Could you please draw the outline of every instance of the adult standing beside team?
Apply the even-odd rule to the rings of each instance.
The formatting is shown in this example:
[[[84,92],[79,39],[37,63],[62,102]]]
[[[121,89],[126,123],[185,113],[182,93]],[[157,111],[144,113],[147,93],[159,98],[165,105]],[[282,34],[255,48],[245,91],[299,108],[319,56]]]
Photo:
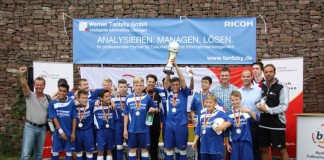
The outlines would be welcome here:
[[[154,116],[153,123],[150,127],[150,135],[151,143],[149,151],[150,152],[151,160],[158,160],[158,147],[160,132],[160,117],[159,113],[154,113]],[[160,104],[162,99],[161,98],[160,93],[164,90],[156,88],[155,87],[157,80],[157,79],[156,75],[150,74],[149,73],[146,77],[146,87],[143,91],[143,93],[145,93],[150,96],[153,101],[159,110],[159,104]]]
[[[268,160],[269,158],[270,150],[270,146],[279,151],[281,155],[281,159],[285,160],[289,160],[288,154],[286,148],[286,124],[285,111],[287,110],[289,101],[289,91],[287,87],[283,84],[279,82],[277,78],[275,78],[276,70],[275,66],[271,64],[267,64],[264,68],[264,73],[266,81],[262,85],[262,97],[266,97],[265,103],[261,102],[257,105],[261,113],[260,115],[259,136],[260,143],[262,154],[262,160]]]
[[[220,86],[218,86],[213,89],[212,88],[212,93],[213,93],[218,96],[217,97],[221,99],[224,105],[224,110],[227,112],[231,110],[231,106],[230,95],[232,92],[232,91],[236,91],[238,88],[230,83],[231,72],[230,71],[228,68],[225,67],[221,69],[220,74]]]
[[[43,92],[45,87],[45,81],[42,77],[38,77],[34,80],[34,84],[35,92],[30,91],[27,82],[26,78],[27,68],[25,67],[20,67],[19,69],[21,88],[26,99],[26,122],[24,127],[22,147],[21,160],[28,160],[34,148],[34,160],[42,160],[43,146],[45,141],[46,131],[46,127],[48,111],[49,101],[46,96]]]
[[[252,70],[254,77],[252,83],[255,85],[260,87],[260,88],[262,87],[262,83],[266,80],[262,77],[263,67],[263,63],[259,61],[255,62],[252,65]]]
[[[260,113],[260,112],[256,106],[256,102],[258,102],[261,98],[261,90],[262,89],[257,86],[252,84],[252,72],[249,70],[244,70],[242,73],[241,77],[243,84],[242,88],[238,90],[241,94],[242,98],[241,105],[247,108],[253,112],[259,117]],[[250,120],[248,121],[251,134],[252,138],[252,142],[253,150],[254,160],[261,160],[260,148],[258,136],[259,134],[259,127],[258,118],[255,122],[255,120]]]

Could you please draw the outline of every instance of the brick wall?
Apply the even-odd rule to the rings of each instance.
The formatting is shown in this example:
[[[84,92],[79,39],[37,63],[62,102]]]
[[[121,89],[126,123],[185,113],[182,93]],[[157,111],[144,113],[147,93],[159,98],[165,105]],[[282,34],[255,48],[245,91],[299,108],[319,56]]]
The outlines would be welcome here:
[[[9,111],[14,104],[17,93],[15,89],[17,84],[17,78],[16,73],[19,66],[24,65],[32,68],[32,61],[72,62],[72,47],[67,37],[72,40],[72,22],[70,18],[66,18],[67,36],[64,31],[63,12],[74,18],[93,18],[104,17],[109,18],[113,17],[126,18],[159,18],[184,16],[191,17],[234,17],[247,16],[256,17],[260,15],[264,16],[267,26],[268,31],[264,34],[264,26],[262,20],[258,17],[257,32],[257,56],[259,59],[268,58],[297,57],[304,56],[304,112],[324,112],[324,15],[324,0],[297,0],[285,1],[269,0],[265,1],[259,0],[183,0],[177,1],[157,0],[153,1],[137,0],[55,0],[51,1],[41,0],[1,0],[0,5],[0,109],[0,131],[4,132],[9,130],[5,122],[14,121]],[[95,66],[93,65],[74,65],[75,71],[75,79],[78,78],[77,68],[81,66]],[[111,65],[115,67],[127,67],[135,65]],[[195,67],[207,67],[207,65],[198,65]],[[159,65],[140,65],[146,67]]]

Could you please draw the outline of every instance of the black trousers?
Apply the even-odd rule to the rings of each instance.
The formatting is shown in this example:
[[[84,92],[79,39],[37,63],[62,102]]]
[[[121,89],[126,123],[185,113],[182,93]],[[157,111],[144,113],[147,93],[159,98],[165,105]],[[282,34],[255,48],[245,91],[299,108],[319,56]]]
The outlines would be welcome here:
[[[154,113],[154,118],[152,126],[150,128],[150,146],[149,150],[151,158],[151,160],[158,160],[158,147],[160,132],[160,118],[159,113]]]
[[[261,135],[259,135],[259,123],[257,122],[251,122],[250,125],[250,129],[252,140],[253,152],[254,156],[254,160],[261,160],[261,154],[259,140],[259,136],[263,136]]]

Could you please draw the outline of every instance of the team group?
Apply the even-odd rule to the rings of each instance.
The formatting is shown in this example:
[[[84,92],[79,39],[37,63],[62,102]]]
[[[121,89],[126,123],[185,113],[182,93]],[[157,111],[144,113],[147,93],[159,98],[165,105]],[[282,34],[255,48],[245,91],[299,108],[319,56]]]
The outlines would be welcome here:
[[[158,145],[161,126],[166,160],[179,159],[187,159],[188,127],[187,101],[193,87],[193,77],[188,87],[181,71],[173,58],[171,62],[179,77],[171,78],[169,73],[163,80],[163,88],[156,88],[157,76],[150,74],[146,76],[146,86],[144,86],[144,79],[139,77],[133,78],[133,93],[127,93],[128,89],[127,81],[123,79],[118,80],[117,92],[112,89],[112,81],[108,78],[101,83],[103,88],[90,90],[86,79],[81,79],[77,82],[78,90],[72,92],[64,79],[58,80],[58,92],[50,98],[44,94],[45,80],[39,77],[35,79],[34,84],[35,92],[31,92],[28,87],[26,77],[27,68],[20,67],[20,79],[23,92],[26,97],[26,103],[27,111],[22,150],[22,159],[28,157],[32,151],[30,137],[27,132],[32,127],[43,130],[48,117],[55,127],[53,134],[52,159],[59,159],[59,152],[66,151],[66,159],[72,159],[72,152],[76,152],[76,160],[83,159],[83,152],[86,152],[86,159],[110,160],[115,159],[119,160],[123,159],[123,143],[126,142],[129,148],[128,159],[135,160],[140,152],[141,159],[158,159]],[[254,62],[251,70],[244,70],[241,77],[243,84],[243,88],[237,88],[229,83],[231,71],[227,68],[223,68],[220,73],[220,85],[211,90],[212,79],[206,76],[201,79],[201,92],[194,95],[191,104],[191,117],[196,126],[194,131],[195,136],[192,148],[198,150],[198,159],[207,160],[216,160],[227,159],[236,160],[269,159],[271,147],[280,151],[282,159],[289,159],[285,146],[285,118],[284,113],[288,106],[288,89],[275,78],[276,68],[272,64],[264,66],[261,62]],[[35,160],[38,152],[37,146],[42,144],[34,145]],[[149,123],[148,115],[153,115],[153,123]],[[264,78],[261,76],[264,71]],[[98,154],[93,153],[97,150]]]

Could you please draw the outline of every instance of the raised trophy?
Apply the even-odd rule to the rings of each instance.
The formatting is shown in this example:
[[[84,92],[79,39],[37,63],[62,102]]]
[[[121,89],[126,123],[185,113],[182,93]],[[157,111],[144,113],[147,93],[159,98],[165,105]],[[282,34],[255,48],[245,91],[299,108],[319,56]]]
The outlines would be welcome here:
[[[171,42],[168,47],[168,49],[169,59],[167,64],[164,68],[163,72],[166,74],[170,74],[172,75],[174,74],[173,67],[172,63],[170,61],[177,56],[179,49],[179,44],[176,42]]]

